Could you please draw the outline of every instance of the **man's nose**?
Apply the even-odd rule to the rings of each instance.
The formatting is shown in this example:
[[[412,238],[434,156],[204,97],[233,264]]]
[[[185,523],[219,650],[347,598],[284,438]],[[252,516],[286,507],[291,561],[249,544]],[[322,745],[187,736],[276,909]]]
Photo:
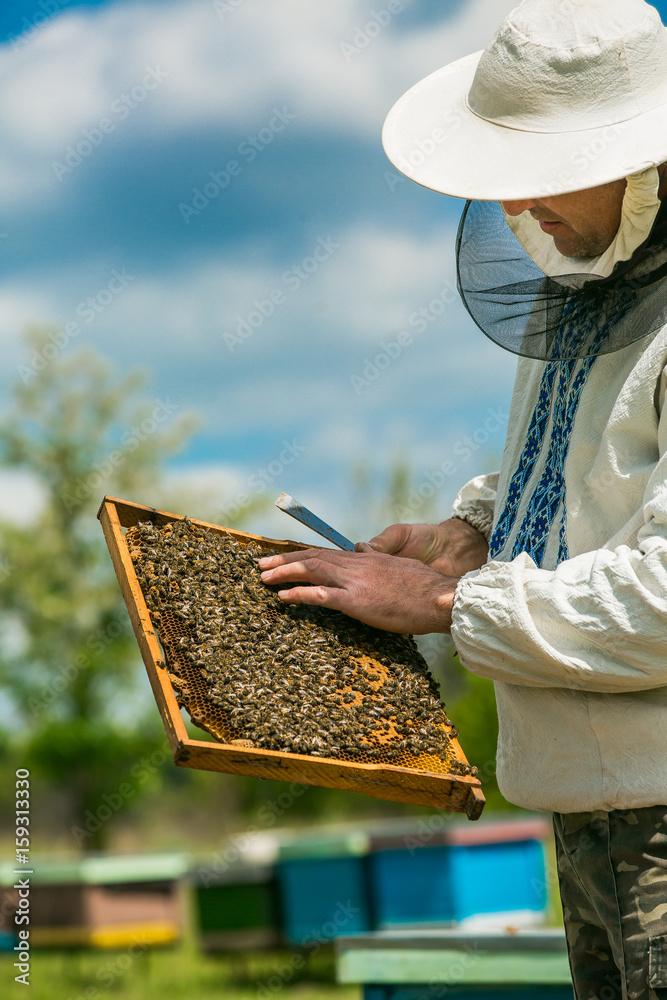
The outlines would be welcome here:
[[[502,201],[501,204],[505,212],[509,215],[514,216],[518,215],[527,210],[533,209],[538,205],[538,201],[535,199],[524,199],[526,200],[506,201]]]

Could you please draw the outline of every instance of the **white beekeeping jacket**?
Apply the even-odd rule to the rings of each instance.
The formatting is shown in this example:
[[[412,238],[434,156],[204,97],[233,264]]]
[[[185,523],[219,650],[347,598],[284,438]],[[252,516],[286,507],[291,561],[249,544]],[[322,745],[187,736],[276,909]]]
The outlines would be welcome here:
[[[507,799],[527,808],[565,812],[635,808],[667,803],[667,347],[667,327],[649,339],[591,361],[567,362],[571,386],[560,409],[554,402],[560,367],[552,367],[551,396],[546,400],[550,363],[520,358],[500,472],[472,480],[459,494],[453,509],[491,539],[491,560],[480,570],[462,577],[454,600],[452,635],[462,661],[470,671],[495,680],[499,720],[498,781]],[[531,539],[541,532],[547,535],[531,558]],[[552,480],[564,486],[564,503],[555,503],[559,493]],[[528,445],[539,425],[539,449]],[[571,390],[586,365],[577,393]],[[648,199],[652,188],[643,177]],[[566,450],[557,444],[565,434]]]

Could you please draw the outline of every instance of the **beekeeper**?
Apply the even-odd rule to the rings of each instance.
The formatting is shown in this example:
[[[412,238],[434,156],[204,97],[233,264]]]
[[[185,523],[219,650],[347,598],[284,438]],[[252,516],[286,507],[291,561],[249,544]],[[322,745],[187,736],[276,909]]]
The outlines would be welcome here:
[[[412,87],[391,110],[382,133],[386,152],[396,168],[421,185],[466,200],[457,241],[459,289],[471,317],[493,342],[520,356],[501,470],[466,484],[455,502],[454,517],[439,525],[393,525],[353,553],[314,549],[262,560],[264,581],[284,585],[283,600],[333,607],[372,625],[398,632],[450,631],[466,668],[495,682],[499,721],[498,781],[505,798],[526,808],[553,811],[562,899],[576,998],[586,1000],[667,998],[667,405],[667,191],[667,33],[655,9],[642,0],[525,0],[507,18],[485,50],[440,69]]]

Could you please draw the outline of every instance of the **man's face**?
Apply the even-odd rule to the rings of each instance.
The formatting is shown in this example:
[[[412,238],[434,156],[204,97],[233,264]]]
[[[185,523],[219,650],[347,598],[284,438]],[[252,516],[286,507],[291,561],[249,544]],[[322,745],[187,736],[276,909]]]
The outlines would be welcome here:
[[[575,258],[587,258],[599,256],[609,247],[617,233],[620,225],[626,180],[622,179],[604,185],[572,193],[536,199],[527,199],[520,201],[503,201],[502,206],[508,215],[518,215],[527,210],[540,224],[542,230],[552,236],[557,250],[565,256]]]

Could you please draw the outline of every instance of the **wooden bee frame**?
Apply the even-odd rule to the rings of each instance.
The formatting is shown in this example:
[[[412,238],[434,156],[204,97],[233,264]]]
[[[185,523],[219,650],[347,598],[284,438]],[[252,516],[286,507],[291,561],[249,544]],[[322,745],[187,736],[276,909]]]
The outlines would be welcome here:
[[[471,821],[480,817],[485,802],[479,779],[473,776],[435,773],[383,763],[360,763],[191,739],[187,732],[172,684],[164,664],[163,656],[133,564],[123,530],[146,520],[158,526],[184,520],[183,516],[105,495],[98,514],[133,628],[171,747],[174,761],[178,766],[356,791],[377,798],[465,813]],[[215,533],[270,545],[273,550],[291,551],[309,547],[293,541],[271,539],[191,519],[192,523]],[[456,759],[468,763],[456,739],[452,741]]]

